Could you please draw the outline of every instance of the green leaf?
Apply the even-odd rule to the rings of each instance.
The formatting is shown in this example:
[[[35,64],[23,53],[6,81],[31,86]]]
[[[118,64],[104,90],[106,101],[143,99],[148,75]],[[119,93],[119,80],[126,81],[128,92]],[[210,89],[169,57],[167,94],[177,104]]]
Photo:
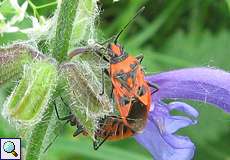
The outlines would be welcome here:
[[[225,0],[228,6],[230,12],[230,0]]]
[[[208,31],[205,31],[199,34],[187,34],[183,32],[176,32],[168,41],[162,49],[160,49],[160,52],[168,55],[173,56],[178,59],[184,60],[191,61],[196,65],[209,66],[215,67],[216,66],[226,69],[230,69],[230,64],[227,57],[229,56],[230,44],[229,46],[230,33],[229,31],[223,30],[218,33],[214,34],[213,34]]]
[[[115,147],[111,145],[107,144],[105,144],[98,150],[100,151],[94,151],[92,146],[92,142],[90,139],[86,138],[80,138],[76,140],[71,140],[67,138],[60,138],[55,145],[55,152],[51,150],[51,155],[61,157],[59,156],[63,156],[57,153],[64,152],[66,156],[67,155],[70,155],[74,153],[76,155],[81,155],[85,157],[87,157],[87,159],[110,160],[117,160],[119,156],[123,158],[121,159],[132,160],[151,160],[150,156],[146,156],[139,153],[134,153],[136,152],[131,151],[132,147],[124,149],[124,148]]]
[[[2,13],[4,15],[12,15],[16,13],[15,9],[13,8],[9,0],[4,0],[4,1],[0,3],[0,13]]]
[[[135,46],[137,48],[141,46],[143,44],[149,39],[155,35],[155,34],[160,28],[167,20],[172,14],[175,9],[177,9],[178,6],[181,2],[181,0],[174,0],[176,1],[171,1],[161,14],[145,28],[143,29],[145,30],[141,31],[137,34],[131,38],[130,37],[130,41],[128,41],[128,46]]]
[[[137,1],[128,2],[131,3],[132,3],[132,5],[128,5],[126,9],[122,9],[121,12],[118,12],[119,15],[116,18],[112,23],[113,24],[109,24],[109,27],[105,28],[106,29],[105,32],[110,37],[112,36],[121,30],[123,26],[125,26],[132,17],[136,14],[137,10],[143,6],[146,2],[148,0],[143,0],[139,1],[135,0]],[[105,11],[106,13],[106,10]],[[117,14],[117,11],[116,12]]]

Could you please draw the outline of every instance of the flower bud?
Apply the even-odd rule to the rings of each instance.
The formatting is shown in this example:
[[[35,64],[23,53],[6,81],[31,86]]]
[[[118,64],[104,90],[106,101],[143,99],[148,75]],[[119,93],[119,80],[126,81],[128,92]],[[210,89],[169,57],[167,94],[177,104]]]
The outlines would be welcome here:
[[[86,61],[81,61],[83,60],[78,59],[78,61],[73,62],[65,63],[61,66],[61,70],[62,74],[66,75],[69,87],[69,96],[71,100],[71,104],[70,108],[72,112],[80,122],[85,128],[89,135],[94,139],[95,130],[97,126],[97,122],[98,118],[103,117],[108,114],[112,112],[113,108],[110,102],[110,100],[106,93],[99,95],[101,91],[102,87],[102,83],[101,83],[92,69],[92,64],[90,64]]]
[[[5,102],[2,114],[6,118],[11,122],[15,124],[17,129],[21,125],[25,126],[29,126],[33,125],[38,122],[43,117],[43,113],[47,106],[55,88],[57,76],[57,71],[55,66],[47,61],[38,61],[29,65],[25,65],[22,79],[20,81]]]
[[[45,59],[49,57],[47,57],[36,50],[29,45],[23,44],[15,44],[8,47],[2,48],[0,48],[0,85],[12,79],[16,79],[20,77],[23,71],[23,65],[28,63],[32,61],[32,59]]]
[[[95,38],[95,24],[94,26],[95,20],[96,18],[99,13],[99,11],[97,5],[97,0],[80,0],[78,6],[76,14],[76,18],[73,24],[73,28],[70,43],[70,48],[74,48],[74,46],[83,40],[87,40],[90,39]]]

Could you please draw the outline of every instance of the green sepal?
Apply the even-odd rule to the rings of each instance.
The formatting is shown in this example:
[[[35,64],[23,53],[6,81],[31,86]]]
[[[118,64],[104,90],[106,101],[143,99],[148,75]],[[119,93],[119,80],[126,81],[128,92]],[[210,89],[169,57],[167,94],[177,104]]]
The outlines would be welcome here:
[[[33,47],[27,44],[14,44],[7,47],[0,48],[0,85],[5,83],[9,81],[10,80],[16,80],[22,76],[23,70],[23,65],[30,63],[34,59],[48,59],[48,57],[47,57],[33,48]]]
[[[70,41],[70,50],[75,48],[76,46],[76,44],[78,44],[83,41],[87,41],[89,39],[94,39],[96,35],[95,26],[95,21],[96,17],[99,13],[99,11],[97,5],[97,1],[95,0],[79,0],[79,4],[77,9],[76,16],[77,17],[74,22],[73,27],[72,33]]]
[[[62,77],[66,77],[69,86],[67,87],[70,99],[70,108],[72,112],[84,127],[88,133],[90,137],[94,138],[95,130],[97,129],[98,121],[101,118],[113,112],[113,107],[109,98],[106,93],[102,95],[98,95],[101,91],[101,85],[102,85],[100,81],[97,77],[92,68],[92,64],[90,64],[86,61],[84,61],[79,58],[78,61],[66,63],[62,64],[61,69]]]
[[[44,111],[47,107],[50,99],[55,89],[57,78],[57,73],[56,66],[51,63],[47,61],[37,61],[29,65],[25,65],[22,78],[4,104],[3,115],[18,127],[17,125],[30,126],[40,121],[44,113]]]

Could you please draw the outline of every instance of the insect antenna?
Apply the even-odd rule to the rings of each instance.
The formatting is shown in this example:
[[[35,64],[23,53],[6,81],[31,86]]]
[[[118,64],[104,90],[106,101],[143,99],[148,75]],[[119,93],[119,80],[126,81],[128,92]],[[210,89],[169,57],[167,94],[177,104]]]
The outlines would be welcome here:
[[[116,36],[114,40],[115,45],[116,44],[118,40],[118,39],[123,32],[129,25],[130,24],[134,21],[136,17],[144,11],[145,7],[144,5],[141,9],[139,9],[135,16],[131,18],[131,19],[122,29]]]

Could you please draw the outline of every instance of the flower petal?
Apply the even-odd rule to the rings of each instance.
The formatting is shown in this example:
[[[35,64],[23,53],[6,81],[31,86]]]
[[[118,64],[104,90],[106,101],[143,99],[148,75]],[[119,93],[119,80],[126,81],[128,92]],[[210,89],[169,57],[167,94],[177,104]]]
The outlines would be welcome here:
[[[22,4],[21,8],[21,12],[25,13],[25,12],[27,9],[28,5],[28,1],[26,1]]]
[[[173,102],[167,105],[162,102],[155,102],[154,105],[157,106],[154,110],[155,111],[149,112],[153,114],[149,114],[149,119],[151,119],[159,126],[164,126],[164,128],[165,132],[170,133],[174,133],[178,130],[187,126],[192,125],[197,123],[197,121],[183,116],[172,116],[171,117],[170,112],[172,109],[180,111],[186,114],[195,118],[197,117],[199,113],[191,106],[185,103],[181,102]],[[183,110],[180,109],[183,108]]]
[[[9,27],[4,31],[10,33],[12,32],[16,32],[19,31],[19,28],[17,27],[11,26]]]
[[[230,73],[218,69],[206,68],[190,68],[188,69],[184,69],[166,72],[146,77],[146,79],[153,83],[157,84],[159,87],[159,91],[153,95],[153,101],[166,98],[173,98],[177,99],[179,98],[197,100],[217,105],[225,111],[230,113]]]
[[[194,154],[195,147],[191,141],[187,138],[177,136],[169,135],[162,135],[159,131],[157,127],[152,121],[148,121],[146,127],[142,133],[135,136],[135,139],[146,148],[148,149],[148,150],[153,156],[155,160],[191,160]],[[172,145],[170,144],[186,144],[187,147],[181,148],[176,148]]]
[[[190,68],[188,69],[184,69],[166,72],[146,77],[147,80],[158,85],[160,90],[152,96],[152,104],[146,127],[142,133],[136,135],[135,139],[146,148],[148,149],[153,156],[155,160],[189,160],[193,158],[195,147],[188,137],[180,136],[173,134],[181,128],[198,123],[197,121],[183,116],[171,116],[169,111],[177,110],[182,112],[192,118],[198,117],[199,113],[192,107],[187,104],[180,102],[173,102],[167,105],[160,100],[165,99],[192,99],[217,105],[225,111],[230,113],[230,74],[221,70],[209,68]]]
[[[180,129],[181,128],[183,128],[197,123],[197,121],[192,120],[189,118],[182,116],[170,116],[172,117],[168,117],[165,121],[165,128],[166,132],[170,133],[174,133]]]
[[[21,8],[20,7],[17,0],[10,0],[11,6],[15,9],[17,10]]]
[[[198,111],[191,106],[185,103],[181,102],[171,102],[173,103],[169,103],[171,104],[167,106],[170,111],[173,110],[177,110],[185,113],[189,115],[190,116],[194,117],[195,118],[199,116],[199,115]]]
[[[173,109],[181,111],[188,115],[192,115],[194,117],[198,116],[198,112],[193,108],[187,104],[179,102],[175,102],[168,104],[168,105],[162,102],[157,101],[153,104],[156,107],[149,114],[148,121],[146,126],[142,133],[135,135],[135,139],[147,149],[153,156],[155,160],[188,160],[192,159],[193,155],[194,155],[195,147],[188,137],[180,136],[172,134],[181,128],[191,125],[196,124],[196,122],[186,117],[180,116],[171,116],[169,112]]]

